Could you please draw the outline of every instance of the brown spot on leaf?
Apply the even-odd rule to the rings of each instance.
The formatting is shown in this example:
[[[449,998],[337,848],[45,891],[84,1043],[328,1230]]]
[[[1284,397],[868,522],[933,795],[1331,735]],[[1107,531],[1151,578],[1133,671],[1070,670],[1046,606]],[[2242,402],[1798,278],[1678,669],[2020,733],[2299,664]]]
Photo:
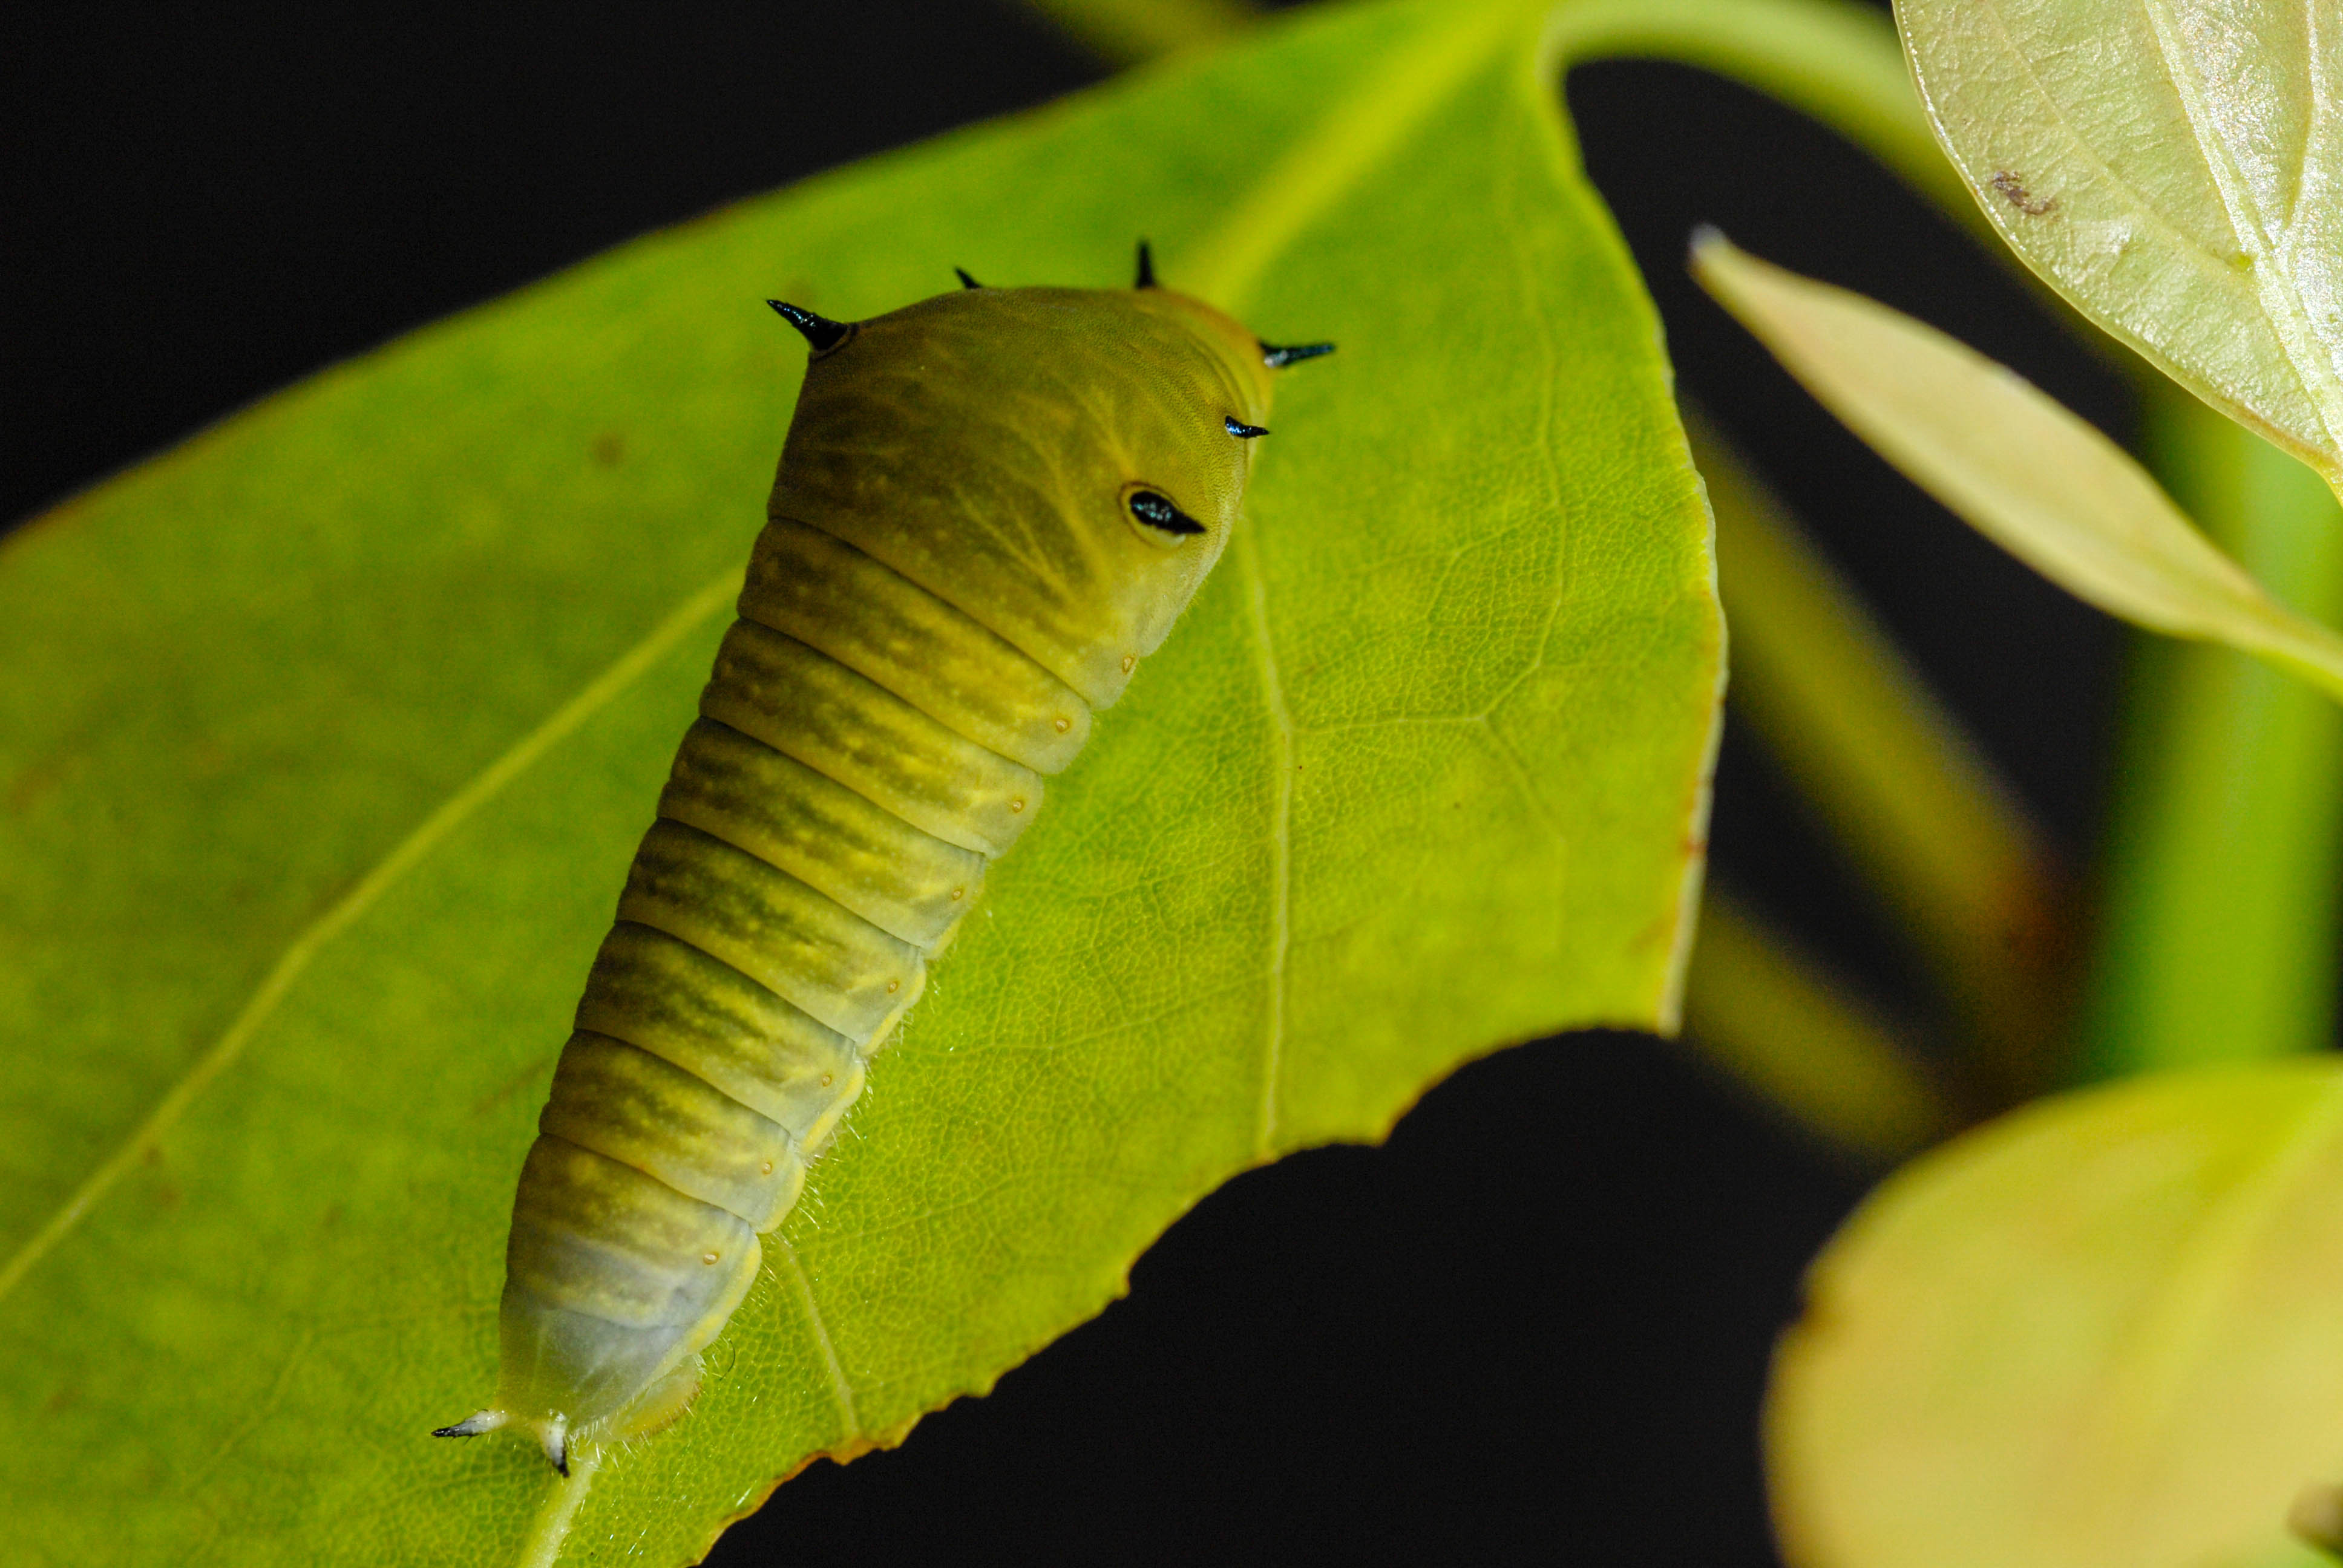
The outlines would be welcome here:
[[[1996,171],[1988,184],[2021,212],[2030,216],[2044,216],[2055,211],[2058,204],[2055,196],[2037,198],[2026,187],[2021,176],[2015,171]]]
[[[599,434],[591,440],[589,448],[593,460],[599,466],[605,467],[616,467],[625,456],[625,439],[621,433],[612,431]]]

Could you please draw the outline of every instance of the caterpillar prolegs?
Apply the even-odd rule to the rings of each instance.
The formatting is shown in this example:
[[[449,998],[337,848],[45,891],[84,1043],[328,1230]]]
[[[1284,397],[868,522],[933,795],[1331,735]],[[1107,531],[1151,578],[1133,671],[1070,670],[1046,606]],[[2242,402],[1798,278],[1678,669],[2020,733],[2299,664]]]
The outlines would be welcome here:
[[[813,350],[738,610],[593,966],[518,1187],[500,1317],[501,1371],[494,1404],[437,1435],[468,1437],[507,1426],[533,1435],[565,1474],[571,1445],[650,1432],[685,1408],[698,1388],[699,1352],[722,1330],[760,1268],[759,1241],[794,1205],[807,1170],[861,1089],[868,1062],[921,991],[927,967],[978,896],[988,862],[1007,851],[1041,807],[1044,777],[1062,771],[1193,596],[1235,526],[1274,370],[1332,346],[1271,347],[1203,302],[1156,286],[1144,246],[1134,289],[965,287],[866,321],[841,324],[772,301]]]

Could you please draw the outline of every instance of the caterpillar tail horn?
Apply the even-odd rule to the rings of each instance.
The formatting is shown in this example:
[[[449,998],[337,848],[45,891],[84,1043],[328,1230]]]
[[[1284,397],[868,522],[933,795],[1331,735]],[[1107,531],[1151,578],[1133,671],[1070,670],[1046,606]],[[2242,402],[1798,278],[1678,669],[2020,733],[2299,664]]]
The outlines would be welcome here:
[[[503,1427],[510,1418],[504,1412],[493,1410],[478,1412],[458,1423],[433,1430],[431,1435],[443,1438],[467,1438],[485,1434]]]
[[[569,1473],[569,1447],[567,1419],[557,1414],[543,1422],[521,1423],[534,1432],[549,1463],[566,1478]],[[509,1412],[499,1410],[484,1410],[451,1425],[433,1430],[431,1436],[445,1438],[468,1438],[487,1434],[513,1424],[514,1419]]]
[[[570,1473],[568,1460],[569,1446],[565,1419],[556,1417],[538,1431],[540,1441],[548,1462],[566,1479]]]

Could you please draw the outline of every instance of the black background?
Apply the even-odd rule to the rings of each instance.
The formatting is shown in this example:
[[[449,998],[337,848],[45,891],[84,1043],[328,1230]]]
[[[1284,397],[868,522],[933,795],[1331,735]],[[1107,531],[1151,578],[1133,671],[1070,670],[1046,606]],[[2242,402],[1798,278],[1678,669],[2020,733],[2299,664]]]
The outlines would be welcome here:
[[[1770,1563],[1754,1428],[1770,1339],[1795,1309],[1797,1271],[1860,1191],[1861,1181],[1659,1044],[1626,1035],[1576,1035],[1499,1055],[1438,1088],[1383,1151],[1323,1150],[1242,1179],[1207,1201],[1136,1266],[1131,1297],[975,1400],[928,1419],[902,1451],[809,1472],[718,1547],[716,1563],[1535,1561],[1739,1567]],[[1100,67],[1019,11],[974,0],[682,0],[657,6],[361,1],[207,6],[16,1],[0,18],[0,519],[15,521],[309,370],[641,232],[850,158],[1081,85]],[[1738,88],[1674,67],[1624,64],[1582,70],[1569,88],[1590,166],[1648,273],[1684,382],[1755,453],[2078,859],[2090,850],[2118,643],[2108,627],[2011,565],[1904,486],[1806,401],[1682,276],[1684,237],[1704,220],[1772,259],[1857,287],[1953,329],[2122,435],[2121,388],[1977,248],[1829,136]],[[1713,834],[1717,869],[1889,996],[1911,990],[1897,950],[1756,753],[1729,730]]]

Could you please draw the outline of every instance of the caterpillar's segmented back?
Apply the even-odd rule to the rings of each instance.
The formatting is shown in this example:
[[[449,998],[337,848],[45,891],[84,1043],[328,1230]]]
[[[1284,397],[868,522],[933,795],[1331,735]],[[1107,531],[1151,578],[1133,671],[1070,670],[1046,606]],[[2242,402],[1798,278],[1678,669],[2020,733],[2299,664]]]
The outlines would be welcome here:
[[[697,1388],[698,1361],[757,1278],[759,1241],[795,1204],[807,1171],[862,1088],[870,1059],[923,990],[928,966],[979,896],[988,862],[1010,850],[1141,658],[1158,646],[1222,549],[1237,516],[1274,367],[1320,351],[1264,346],[1210,307],[1155,286],[1142,259],[1141,286],[1120,292],[970,287],[850,326],[776,304],[815,348],[739,607],[594,963],[516,1195],[501,1319],[502,1367],[496,1403],[441,1435],[521,1428],[566,1472],[569,1443],[649,1432],[682,1409]]]

